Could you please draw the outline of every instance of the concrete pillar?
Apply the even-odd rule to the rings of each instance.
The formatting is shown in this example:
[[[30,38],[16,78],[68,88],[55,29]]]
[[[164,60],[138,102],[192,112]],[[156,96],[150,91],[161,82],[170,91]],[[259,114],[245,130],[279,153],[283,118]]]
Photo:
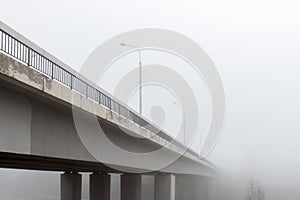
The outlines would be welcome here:
[[[124,174],[122,175],[121,176],[121,200],[141,200],[142,198],[142,176],[139,174]]]
[[[213,181],[209,178],[204,176],[192,175],[176,175],[175,194],[175,200],[214,200]]]
[[[155,177],[154,188],[155,186],[154,192],[155,190],[155,200],[174,200],[175,192],[175,179],[174,175],[170,174],[157,174]]]
[[[154,192],[155,188],[155,176],[151,175],[144,175],[143,173],[142,178],[142,200],[153,200],[155,199],[154,194],[155,196]]]
[[[111,200],[120,200],[121,190],[121,183],[120,178],[121,180],[121,175],[119,174],[111,174]]]
[[[108,174],[107,174],[94,173],[90,175],[90,186],[89,184],[90,190],[90,200],[110,200],[110,196],[111,180],[111,176]]]
[[[81,200],[82,181],[82,176],[79,174],[75,172],[70,173],[68,172],[65,173],[61,175],[61,200]]]

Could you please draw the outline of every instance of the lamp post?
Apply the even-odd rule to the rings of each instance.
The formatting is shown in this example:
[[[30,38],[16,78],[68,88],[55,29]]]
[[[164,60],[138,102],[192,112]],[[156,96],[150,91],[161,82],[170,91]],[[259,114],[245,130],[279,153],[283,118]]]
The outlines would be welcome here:
[[[139,113],[142,114],[142,65],[141,54],[141,50],[137,47],[133,45],[125,43],[120,43],[121,46],[127,46],[133,48],[137,50],[139,54]]]
[[[183,140],[183,144],[186,145],[186,129],[185,131],[186,127],[186,115],[187,114],[183,113],[183,132],[184,136]],[[178,105],[177,102],[173,102],[174,105]]]
[[[184,145],[186,145],[186,116],[184,112],[183,117],[183,127],[184,125],[183,130],[184,128],[183,132],[184,130]]]

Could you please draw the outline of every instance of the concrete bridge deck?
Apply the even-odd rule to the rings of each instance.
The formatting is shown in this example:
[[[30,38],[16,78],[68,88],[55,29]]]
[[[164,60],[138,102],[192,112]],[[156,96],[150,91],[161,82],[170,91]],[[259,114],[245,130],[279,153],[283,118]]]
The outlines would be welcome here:
[[[121,200],[141,200],[142,175],[127,173],[129,171],[137,172],[147,170],[158,177],[155,183],[156,189],[155,200],[166,199],[173,199],[172,195],[176,196],[176,200],[187,200],[200,199],[196,185],[189,185],[187,189],[184,184],[189,183],[193,184],[199,182],[205,177],[214,177],[216,168],[209,161],[200,159],[192,150],[187,150],[179,143],[162,132],[156,134],[143,126],[148,121],[108,94],[96,85],[80,75],[65,64],[6,25],[0,22],[0,97],[0,167],[39,170],[62,171],[69,172],[61,176],[62,200],[80,199],[81,177],[77,172],[92,172],[91,179],[91,199],[110,199],[106,190],[98,190],[97,185],[101,185],[105,188],[109,188],[110,180],[107,173],[123,173],[121,184],[122,191]],[[164,151],[152,160],[129,162],[123,157],[113,157],[103,162],[99,161],[83,143],[77,132],[73,114],[75,107],[86,126],[87,134],[98,134],[96,129],[90,126],[90,121],[95,118],[105,131],[107,137],[117,146],[131,152],[147,153],[155,151],[163,147]],[[111,101],[109,105],[104,105],[96,101],[88,93],[90,87]],[[174,158],[174,162],[169,165],[157,170],[152,170],[156,163],[167,158]],[[74,83],[75,79],[84,83],[86,88],[84,92],[75,87]],[[124,108],[134,118],[128,118],[120,112],[120,107]],[[40,58],[46,65],[29,59],[33,56]],[[173,175],[179,178],[176,184],[176,191],[170,192],[175,187]],[[113,109],[112,102],[120,106],[118,111]],[[136,137],[125,134],[120,128],[124,129]],[[99,145],[107,145],[100,139],[95,147]],[[54,70],[62,74],[62,76],[55,75]],[[179,192],[183,189],[190,192]]]

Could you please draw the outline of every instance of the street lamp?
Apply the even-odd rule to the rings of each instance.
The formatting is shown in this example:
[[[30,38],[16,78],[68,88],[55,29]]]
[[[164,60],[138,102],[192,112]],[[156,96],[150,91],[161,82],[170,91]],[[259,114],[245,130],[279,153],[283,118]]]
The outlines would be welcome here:
[[[186,145],[186,129],[185,131],[186,127],[186,115],[187,114],[183,113],[183,128],[184,140],[183,138],[184,142],[183,140],[184,145]],[[177,102],[173,102],[173,104],[178,106]]]
[[[142,65],[141,54],[141,50],[137,47],[133,45],[125,43],[120,43],[121,46],[127,46],[133,48],[137,50],[139,54],[139,113],[142,114]]]

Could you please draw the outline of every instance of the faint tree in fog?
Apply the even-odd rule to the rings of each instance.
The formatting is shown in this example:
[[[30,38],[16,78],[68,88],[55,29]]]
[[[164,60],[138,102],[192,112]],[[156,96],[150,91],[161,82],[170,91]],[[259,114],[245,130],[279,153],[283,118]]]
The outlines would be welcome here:
[[[266,199],[264,197],[264,191],[261,184],[258,182],[256,182],[252,180],[249,183],[248,188],[246,200],[262,200]]]

